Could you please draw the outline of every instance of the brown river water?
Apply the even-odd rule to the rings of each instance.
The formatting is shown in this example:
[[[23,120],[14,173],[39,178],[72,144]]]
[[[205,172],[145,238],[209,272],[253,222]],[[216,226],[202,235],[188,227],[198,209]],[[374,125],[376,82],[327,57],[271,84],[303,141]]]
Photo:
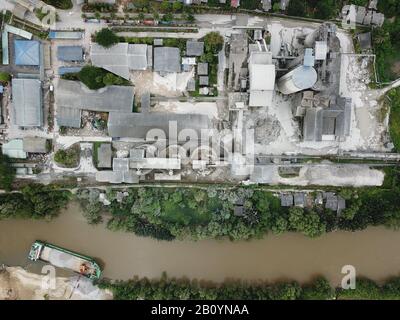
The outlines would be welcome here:
[[[299,234],[289,233],[280,236],[268,235],[260,240],[234,242],[226,241],[178,241],[168,242],[139,237],[129,233],[108,231],[104,225],[90,226],[81,215],[79,204],[71,203],[68,209],[51,222],[26,220],[10,220],[0,221],[0,264],[17,265],[34,268],[37,263],[29,262],[26,257],[31,243],[37,238],[96,258],[104,267],[104,277],[116,279],[128,279],[136,275],[142,277],[159,277],[164,270],[169,276],[194,278],[204,280],[221,281],[225,279],[266,280],[270,281],[292,279],[301,282],[309,281],[314,275],[324,275],[335,285],[339,285],[342,278],[341,269],[343,265],[354,265],[358,275],[363,275],[379,281],[391,276],[400,274],[400,255],[398,251],[400,242],[400,231],[393,231],[382,228],[371,228],[358,232],[334,232],[315,239],[310,239]]]

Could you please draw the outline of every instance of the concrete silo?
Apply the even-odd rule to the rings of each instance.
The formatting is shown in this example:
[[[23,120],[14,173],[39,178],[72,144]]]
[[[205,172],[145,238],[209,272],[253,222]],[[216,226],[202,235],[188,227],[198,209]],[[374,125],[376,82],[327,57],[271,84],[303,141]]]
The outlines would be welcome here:
[[[317,73],[314,67],[309,67],[302,65],[297,67],[283,76],[278,80],[278,88],[281,93],[286,94],[292,94],[313,87],[316,82],[318,78]]]

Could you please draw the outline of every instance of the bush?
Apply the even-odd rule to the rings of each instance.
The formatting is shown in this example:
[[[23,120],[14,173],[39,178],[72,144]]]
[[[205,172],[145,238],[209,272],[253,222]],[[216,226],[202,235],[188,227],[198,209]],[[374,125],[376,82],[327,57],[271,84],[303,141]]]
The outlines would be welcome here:
[[[322,277],[318,277],[310,284],[304,286],[301,295],[301,299],[306,300],[330,300],[334,298],[335,297],[335,293],[334,289],[330,286],[329,282],[326,278]]]
[[[0,82],[4,83],[8,83],[10,81],[11,77],[9,73],[5,72],[0,72]]]
[[[214,54],[216,54],[222,49],[224,42],[224,40],[220,33],[216,32],[209,32],[204,38],[205,48],[206,52],[210,52]]]
[[[73,147],[66,150],[60,149],[55,153],[54,158],[55,162],[66,167],[71,168],[76,167],[79,163],[79,148],[77,147]]]
[[[119,42],[119,38],[112,30],[107,28],[103,28],[95,34],[95,41],[100,45],[106,48],[108,48]]]
[[[397,88],[393,90],[387,95],[390,97],[391,101],[391,109],[390,114],[389,129],[390,135],[394,145],[397,152],[400,152],[400,88]]]

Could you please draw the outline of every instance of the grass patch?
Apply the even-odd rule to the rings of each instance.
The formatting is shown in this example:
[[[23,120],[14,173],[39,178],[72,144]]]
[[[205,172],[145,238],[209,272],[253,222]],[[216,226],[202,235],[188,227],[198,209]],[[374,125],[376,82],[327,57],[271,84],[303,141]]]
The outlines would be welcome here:
[[[398,88],[388,93],[388,97],[390,98],[391,102],[391,107],[389,125],[389,130],[391,138],[397,152],[399,152],[400,150],[400,88]]]
[[[61,149],[60,149],[55,153],[54,158],[55,162],[59,163],[58,164],[68,168],[74,168],[78,166],[80,157],[80,150],[79,145],[75,145],[65,150]]]

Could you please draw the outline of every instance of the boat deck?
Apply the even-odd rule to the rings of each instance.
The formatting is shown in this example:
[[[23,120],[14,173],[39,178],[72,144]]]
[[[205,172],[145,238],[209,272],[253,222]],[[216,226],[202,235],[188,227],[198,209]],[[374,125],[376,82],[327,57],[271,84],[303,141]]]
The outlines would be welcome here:
[[[78,272],[81,264],[85,263],[91,267],[91,263],[86,260],[72,255],[46,246],[42,250],[40,257],[41,260],[48,262],[57,267],[66,268]]]

